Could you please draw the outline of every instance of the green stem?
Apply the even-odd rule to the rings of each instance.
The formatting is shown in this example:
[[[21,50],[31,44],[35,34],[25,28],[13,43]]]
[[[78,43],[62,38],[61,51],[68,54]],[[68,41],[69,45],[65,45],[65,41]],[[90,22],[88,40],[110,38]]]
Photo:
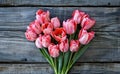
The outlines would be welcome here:
[[[73,52],[71,52],[70,57],[68,64],[68,67],[72,58]]]
[[[70,63],[68,71],[71,67],[72,67],[77,60],[81,57],[90,45],[91,43],[88,44],[82,47],[80,47],[79,51],[74,54],[72,60],[71,58],[71,63]]]
[[[79,29],[78,28],[74,34],[74,39],[78,39],[78,35],[77,34],[79,33]]]
[[[54,71],[55,69],[55,74],[59,74],[57,72],[57,65],[56,61],[57,61],[55,57],[54,59],[54,64],[55,68]]]
[[[64,58],[65,52],[63,52],[62,56],[63,55]]]
[[[67,72],[66,71],[70,63],[70,61],[72,57],[72,54],[69,49],[68,52],[65,53],[64,58],[64,64],[62,70],[62,74],[67,74]],[[69,42],[70,44],[70,40],[71,40],[73,35],[71,35],[73,34],[69,35]],[[70,58],[69,59],[69,60],[66,59]]]
[[[72,38],[72,35],[73,34],[69,35],[69,43]]]
[[[53,59],[49,54],[48,52],[44,47],[43,50],[42,50],[46,56],[48,60],[49,62],[50,60],[50,62],[53,66],[54,68],[54,64]]]
[[[63,55],[61,51],[60,54],[60,55],[57,60],[58,60],[58,66],[57,64],[58,70],[58,74],[61,74],[63,63]]]
[[[44,49],[39,49],[41,53],[49,63],[53,68],[53,64],[49,61],[51,60],[49,59],[44,51]]]
[[[45,48],[41,48],[43,49],[39,49],[41,53],[46,59],[50,65],[51,65],[55,72],[57,74],[57,73],[53,60],[54,59],[50,56]]]
[[[70,56],[68,63],[67,68],[65,72],[67,74],[67,72],[68,72],[70,68],[69,67],[71,63],[73,52],[72,53],[71,51]]]
[[[68,51],[66,52],[65,52],[63,57],[64,59],[63,63],[62,72],[61,74],[65,74],[68,63],[69,60],[67,59],[70,58],[70,53],[72,52]]]
[[[54,70],[55,74],[58,74],[56,69],[54,67]]]
[[[63,52],[62,56],[63,55],[63,65],[61,74],[63,74],[65,66],[65,62],[64,61],[65,61],[64,57],[65,53]]]

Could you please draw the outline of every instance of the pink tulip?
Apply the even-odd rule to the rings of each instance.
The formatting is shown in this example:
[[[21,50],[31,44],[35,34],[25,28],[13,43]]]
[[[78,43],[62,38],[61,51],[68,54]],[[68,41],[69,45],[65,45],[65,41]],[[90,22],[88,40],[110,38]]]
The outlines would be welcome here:
[[[50,21],[50,15],[49,11],[46,12],[40,9],[40,11],[39,9],[36,13],[36,17],[37,21],[39,21],[40,24],[42,24]]]
[[[36,38],[35,44],[37,48],[42,48],[42,36],[41,33],[37,39]]]
[[[78,36],[79,40],[80,43],[84,45],[87,44],[93,39],[95,32],[92,31],[88,33],[86,30],[82,29],[81,29]]]
[[[31,41],[35,41],[37,37],[37,35],[34,31],[29,29],[29,30],[26,31],[25,34],[27,40]]]
[[[59,56],[59,49],[58,45],[50,44],[48,48],[49,53],[51,57],[55,58]]]
[[[59,28],[60,26],[60,22],[58,18],[56,17],[55,17],[51,19],[51,23],[53,24],[54,28],[55,30],[55,28]]]
[[[94,27],[95,21],[96,20],[89,18],[91,17],[86,16],[84,17],[83,18],[81,22],[81,27],[87,30],[91,28],[93,25]]]
[[[43,35],[42,38],[42,43],[43,47],[48,47],[51,42],[51,38],[50,35]]]
[[[70,51],[73,52],[77,52],[80,46],[79,40],[71,40],[70,43]]]
[[[77,23],[75,24],[80,24],[81,20],[83,16],[84,14],[85,16],[85,12],[79,11],[80,10],[75,10],[72,15],[73,16],[73,20]]]
[[[29,26],[26,28],[34,30],[37,34],[40,34],[41,32],[41,27],[39,23],[35,20],[36,21],[31,22]]]
[[[76,25],[74,21],[75,20],[69,19],[65,22],[64,20],[63,23],[63,27],[66,31],[67,34],[71,34],[75,33],[77,27],[77,23]]]
[[[53,30],[53,25],[50,23],[46,23],[42,24],[42,30],[44,34],[50,34]]]
[[[68,39],[67,39],[59,44],[59,48],[61,51],[62,52],[67,52],[69,47]]]
[[[65,30],[62,28],[56,28],[55,31],[51,32],[52,37],[56,40],[56,41],[61,42],[65,40],[66,40],[67,35],[66,34]]]

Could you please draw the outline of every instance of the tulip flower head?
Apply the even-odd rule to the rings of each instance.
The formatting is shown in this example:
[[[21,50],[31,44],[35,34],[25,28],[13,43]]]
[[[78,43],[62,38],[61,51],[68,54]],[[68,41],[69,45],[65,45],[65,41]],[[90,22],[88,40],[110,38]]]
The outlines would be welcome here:
[[[59,56],[59,49],[58,45],[50,44],[48,48],[49,53],[51,57],[55,58]]]
[[[59,44],[59,48],[61,52],[67,52],[69,48],[69,46],[68,39],[65,40]]]
[[[64,20],[63,23],[63,27],[66,31],[67,34],[71,34],[75,33],[77,26],[77,25],[74,20],[70,19],[69,19],[65,22]]]
[[[25,34],[27,40],[31,41],[35,41],[37,37],[37,35],[34,31],[29,29],[29,30],[26,31]]]
[[[42,36],[41,33],[37,39],[36,38],[35,44],[37,48],[42,48],[43,47],[42,44]]]
[[[80,31],[78,37],[81,44],[85,45],[86,44],[87,44],[93,39],[95,32],[91,31],[92,32],[87,32],[87,31],[83,29],[81,30]]]
[[[43,35],[42,38],[42,43],[43,47],[48,47],[51,42],[51,38],[50,35]]]
[[[39,21],[40,24],[42,24],[50,21],[50,15],[49,11],[46,12],[40,9],[40,11],[39,9],[36,13],[36,20]]]
[[[80,46],[79,40],[71,40],[70,43],[70,51],[73,52],[77,52]]]
[[[55,29],[60,27],[60,22],[58,18],[56,17],[52,18],[51,19],[51,23],[53,24],[54,28]]]
[[[66,35],[66,30],[65,32],[64,28],[56,28],[55,31],[54,30],[51,34],[54,39],[59,42],[61,42],[65,40],[67,36]]]

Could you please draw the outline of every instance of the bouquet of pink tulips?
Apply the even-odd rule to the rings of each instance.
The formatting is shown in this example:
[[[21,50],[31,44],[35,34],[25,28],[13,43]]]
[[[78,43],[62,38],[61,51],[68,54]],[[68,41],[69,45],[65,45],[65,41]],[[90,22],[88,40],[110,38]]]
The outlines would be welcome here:
[[[89,30],[93,25],[94,27],[95,21],[95,20],[91,18],[90,17],[89,15],[82,11],[76,10],[73,12],[72,17],[73,18],[67,19],[65,22],[64,20],[61,26],[60,21],[57,17],[50,18],[50,12],[48,11],[44,11],[40,9],[36,13],[36,19],[32,22],[30,24],[27,28],[26,32],[25,33],[26,38],[30,41],[34,41],[37,48],[39,48],[39,49],[41,53],[46,59],[54,70],[55,74],[67,74],[72,66],[85,51],[89,45],[90,44],[89,42],[93,39],[95,32]],[[89,31],[88,33],[88,29]]]

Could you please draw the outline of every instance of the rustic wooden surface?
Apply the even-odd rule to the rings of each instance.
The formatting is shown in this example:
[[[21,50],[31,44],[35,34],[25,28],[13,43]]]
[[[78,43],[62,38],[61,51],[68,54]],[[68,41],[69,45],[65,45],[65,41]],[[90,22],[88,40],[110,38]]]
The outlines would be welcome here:
[[[29,5],[38,6],[36,5],[45,6],[119,6],[120,4],[120,0],[114,0],[116,1],[112,0],[33,0],[35,1],[31,0],[0,0],[0,4],[3,5],[8,5],[6,6],[10,5],[15,6],[20,6],[24,5],[29,6]]]
[[[0,64],[0,74],[54,74],[52,68],[47,64]],[[119,74],[120,72],[120,64],[118,63],[101,63],[103,64],[99,63],[80,63],[82,64],[77,64],[74,66],[69,74]]]
[[[72,11],[76,9],[79,9],[89,14],[95,19],[96,19],[96,24],[93,29],[96,33],[95,38],[92,44],[85,53],[79,60],[71,71],[70,74],[119,74],[120,72],[120,6],[120,0],[76,0],[72,1],[66,0],[54,0],[50,1],[46,0],[38,0],[34,1],[30,0],[0,0],[0,74],[53,74],[53,71],[44,58],[39,53],[39,51],[35,46],[33,42],[30,42],[25,39],[24,33],[26,29],[26,28],[31,21],[35,19],[35,12],[39,9],[49,10],[51,13],[51,17],[53,17],[57,16],[60,18],[61,22],[66,19],[71,17]]]
[[[32,62],[46,62],[41,56],[39,53],[39,50],[35,47],[34,43],[30,42],[27,41],[24,36],[24,32],[18,31],[1,31],[0,40],[1,44],[0,42],[0,61],[24,61],[25,58],[27,60],[25,61]],[[118,34],[119,36],[119,32],[96,32],[96,37],[93,41],[93,42],[89,48],[83,56],[79,61],[82,62],[94,62],[96,61],[101,62],[99,61],[104,62],[108,62],[112,61],[110,62],[120,61],[120,60],[119,56],[120,58],[119,52],[120,54],[120,49],[119,49],[120,44],[118,44],[119,40],[120,40]]]

